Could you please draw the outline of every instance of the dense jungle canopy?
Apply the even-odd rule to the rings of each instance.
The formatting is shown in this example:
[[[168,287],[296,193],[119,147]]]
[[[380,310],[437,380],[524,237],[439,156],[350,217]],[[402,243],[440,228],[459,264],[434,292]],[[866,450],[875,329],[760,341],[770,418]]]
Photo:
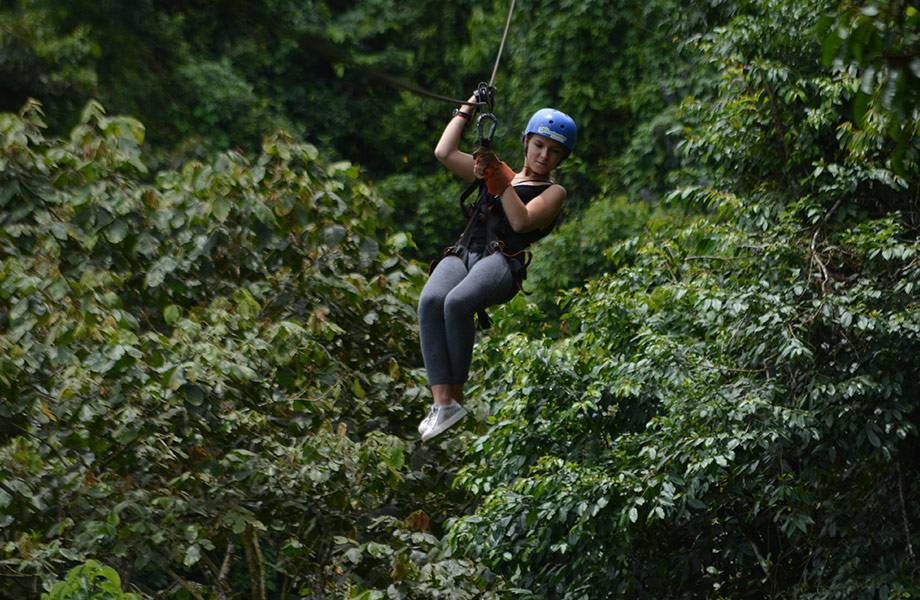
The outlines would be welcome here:
[[[904,0],[519,0],[497,78],[497,154],[519,169],[521,128],[534,109],[555,105],[579,124],[578,148],[556,174],[568,191],[562,226],[537,246],[524,293],[492,313],[495,324],[478,338],[463,425],[424,445],[415,431],[431,400],[418,346],[417,303],[428,265],[464,226],[456,201],[462,186],[432,155],[453,107],[384,83],[384,72],[441,94],[465,98],[491,71],[508,8],[507,1],[426,2],[309,0],[119,1],[7,0],[0,10],[0,599],[465,599],[742,598],[873,599],[920,598],[920,9]]]

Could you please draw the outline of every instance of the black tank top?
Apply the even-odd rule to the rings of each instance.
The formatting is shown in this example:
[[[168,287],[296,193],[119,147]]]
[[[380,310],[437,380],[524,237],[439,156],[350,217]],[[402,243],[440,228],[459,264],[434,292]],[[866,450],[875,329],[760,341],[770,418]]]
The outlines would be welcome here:
[[[549,234],[555,226],[558,219],[558,215],[550,224],[543,228],[521,233],[515,232],[508,221],[500,204],[495,207],[502,221],[502,226],[500,232],[500,238],[504,243],[505,253],[514,253],[524,249],[528,246]],[[514,190],[525,205],[538,196],[553,184],[541,185],[514,185]],[[486,242],[486,232],[485,223],[483,222],[477,225],[472,233],[470,243],[470,250],[482,252]]]

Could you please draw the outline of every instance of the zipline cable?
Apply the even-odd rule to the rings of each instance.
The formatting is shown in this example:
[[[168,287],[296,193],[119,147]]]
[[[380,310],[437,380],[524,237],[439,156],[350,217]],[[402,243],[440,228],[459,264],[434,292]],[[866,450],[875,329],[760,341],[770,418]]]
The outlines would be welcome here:
[[[455,104],[482,107],[490,104],[482,101],[471,102],[454,98],[433,92],[399,78],[360,63],[340,49],[323,39],[311,36],[305,40],[305,44],[334,62],[350,66],[365,73],[371,77],[393,86],[424,97]],[[509,29],[516,0],[512,0],[510,6],[504,30],[488,87],[493,87]]]
[[[489,88],[493,87],[497,71],[504,47],[508,32],[509,31],[515,4],[515,0],[511,0],[511,2],[504,30],[495,62],[489,83]]]
[[[349,66],[373,78],[395,87],[423,96],[438,100],[452,103],[479,106],[485,103],[463,101],[432,92],[403,80],[358,62],[341,49],[322,38],[315,36],[304,36],[301,41],[302,45],[325,57],[331,62]]]

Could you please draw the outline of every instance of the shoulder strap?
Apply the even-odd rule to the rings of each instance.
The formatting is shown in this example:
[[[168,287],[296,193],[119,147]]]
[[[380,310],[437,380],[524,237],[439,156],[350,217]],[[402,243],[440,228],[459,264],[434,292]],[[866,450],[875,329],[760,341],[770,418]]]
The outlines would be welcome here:
[[[464,189],[459,198],[459,204],[461,212],[466,218],[470,218],[470,212],[472,208],[467,206],[465,202],[466,200],[475,189],[484,183],[480,180],[474,180]]]
[[[481,180],[476,180],[462,193],[460,200],[460,205],[464,215],[468,217],[468,222],[456,245],[467,248],[471,240],[474,227],[482,210],[487,210],[488,200],[488,193],[485,182]],[[478,185],[479,193],[476,202],[469,207],[466,206],[465,201],[469,195]]]

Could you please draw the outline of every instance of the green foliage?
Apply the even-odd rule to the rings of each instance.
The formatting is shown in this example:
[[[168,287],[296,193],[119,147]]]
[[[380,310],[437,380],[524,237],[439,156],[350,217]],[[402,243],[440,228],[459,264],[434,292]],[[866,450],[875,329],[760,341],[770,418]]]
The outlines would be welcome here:
[[[452,202],[461,187],[440,174],[430,154],[451,107],[390,88],[374,76],[381,72],[395,73],[420,86],[464,98],[477,82],[488,78],[507,6],[504,2],[476,2],[443,6],[374,0],[347,6],[324,2],[220,3],[182,8],[145,1],[130,7],[81,0],[66,6],[39,0],[18,9],[59,37],[84,31],[97,50],[89,66],[99,76],[93,91],[106,105],[141,117],[151,128],[149,139],[159,163],[176,167],[187,157],[207,161],[215,151],[228,148],[256,150],[262,133],[280,127],[311,138],[335,155],[348,157],[385,182],[383,191],[395,197],[394,224],[412,234],[419,251],[409,256],[430,260],[460,232]],[[690,7],[668,0],[638,6],[622,2],[582,2],[562,12],[553,4],[518,7],[499,74],[500,153],[511,165],[520,165],[521,150],[517,132],[533,110],[547,104],[557,105],[576,117],[581,131],[578,153],[559,173],[576,212],[601,189],[652,200],[668,189],[670,172],[680,165],[675,150],[676,107],[684,93],[702,94],[711,78],[684,38],[724,19],[734,9],[717,1]],[[12,101],[17,108],[29,95],[46,102],[44,89],[25,86]],[[607,40],[604,60],[587,50],[591,40]],[[89,91],[70,90],[67,101],[82,104]]]
[[[42,600],[140,600],[136,594],[123,592],[121,578],[115,570],[100,564],[96,561],[90,560],[82,565],[69,570],[65,581],[56,583],[48,594],[42,594]]]
[[[403,255],[428,262],[440,256],[444,248],[457,240],[466,223],[459,207],[458,198],[467,185],[443,170],[429,177],[419,177],[408,174],[399,174],[388,177],[379,183],[378,193],[392,201],[394,209],[391,221],[411,236],[413,246],[403,249]]]
[[[632,260],[632,241],[649,227],[656,228],[655,222],[663,217],[660,211],[642,202],[631,201],[624,196],[601,196],[576,217],[560,226],[555,233],[534,247],[535,259],[528,271],[525,288],[533,292],[532,300],[542,305],[551,302],[559,291],[581,286],[593,279],[627,264]]]
[[[910,123],[916,123],[916,112],[920,106],[920,9],[907,3],[894,1],[842,2],[834,14],[826,15],[817,23],[817,30],[822,42],[822,56],[825,67],[838,60],[838,67],[859,71],[860,83],[859,90],[852,101],[853,120],[858,127],[885,131],[888,137],[895,140],[895,150],[892,158],[894,166],[901,172],[906,153],[908,160],[916,160],[918,131]]]
[[[829,3],[776,1],[748,5],[727,25],[700,39],[702,50],[722,74],[715,102],[686,102],[688,125],[681,148],[706,180],[670,193],[671,202],[702,211],[697,217],[669,220],[629,243],[629,262],[567,294],[565,320],[571,334],[558,339],[509,335],[486,340],[476,359],[475,392],[496,409],[490,430],[473,444],[457,483],[482,499],[475,514],[458,520],[449,534],[455,552],[484,561],[514,585],[553,598],[630,597],[801,597],[805,598],[912,597],[920,593],[916,567],[918,471],[918,319],[917,163],[905,159],[902,177],[892,172],[893,143],[880,130],[855,133],[848,106],[859,84],[849,72],[822,68],[819,45],[812,38],[815,19]]]
[[[205,61],[182,65],[177,72],[179,83],[186,97],[185,103],[193,108],[188,115],[177,115],[177,125],[182,131],[196,132],[207,150],[229,148],[233,143],[248,147],[254,147],[264,132],[282,128],[282,120],[271,116],[271,106],[268,100],[257,96],[252,86],[234,68],[227,58],[220,61]]]
[[[463,227],[455,202],[462,185],[436,167],[430,153],[450,108],[381,86],[371,70],[390,71],[436,91],[462,96],[489,73],[508,3],[301,2],[177,4],[33,1],[0,10],[0,65],[8,109],[36,96],[53,109],[53,139],[34,100],[0,125],[0,597],[34,597],[39,581],[49,597],[85,597],[93,579],[119,596],[123,586],[145,597],[394,598],[906,598],[920,595],[916,553],[920,540],[917,356],[920,350],[918,213],[917,12],[909,3],[778,0],[759,2],[537,2],[518,9],[498,77],[498,153],[515,167],[521,161],[517,128],[540,105],[557,105],[579,120],[579,149],[557,174],[570,193],[565,225],[538,246],[526,287],[535,291],[492,312],[496,327],[479,339],[463,428],[422,447],[414,430],[426,401],[413,312],[424,270],[404,257],[432,259]],[[110,117],[89,95],[144,119]],[[280,124],[295,133],[261,136]]]
[[[56,572],[89,556],[102,556],[148,595],[178,583],[190,593],[264,586],[277,594],[334,595],[375,574],[355,565],[335,565],[335,536],[383,544],[391,532],[370,529],[379,515],[407,516],[419,508],[437,516],[430,525],[435,532],[464,496],[463,492],[427,492],[454,467],[439,445],[417,454],[415,426],[423,405],[414,308],[422,271],[397,256],[406,236],[388,234],[380,223],[390,209],[361,179],[357,166],[320,161],[316,148],[281,133],[267,138],[257,158],[227,152],[209,163],[189,161],[180,170],[158,172],[149,183],[139,146],[145,129],[134,119],[107,116],[99,104],[90,104],[67,141],[44,138],[41,106],[30,102],[19,115],[0,115],[2,234],[0,238],[0,399],[0,506],[0,561],[6,573],[40,577],[49,587]],[[233,568],[220,575],[224,560]]]
[[[58,128],[71,121],[98,82],[95,62],[100,52],[87,27],[79,27],[67,32],[60,32],[53,24],[50,10],[27,2],[16,2],[13,10],[0,9],[0,71],[3,81],[0,91],[0,110],[16,110],[29,97],[41,98],[53,115],[52,126]]]
[[[386,533],[386,543],[368,542],[361,544],[344,537],[337,538],[338,550],[343,565],[359,565],[366,574],[361,585],[349,590],[347,597],[367,600],[389,598],[454,598],[461,600],[507,598],[508,589],[505,583],[482,565],[468,559],[452,558],[450,549],[442,544],[437,538],[426,532],[428,516],[419,510],[403,521],[390,517],[381,517],[374,522],[372,527]],[[379,577],[389,569],[389,578]]]
[[[242,3],[227,1],[197,5],[171,5],[144,0],[130,4],[77,0],[65,4],[46,0],[22,1],[0,11],[10,21],[25,21],[28,35],[89,43],[95,53],[78,57],[95,83],[91,88],[71,86],[62,91],[70,104],[81,105],[94,96],[117,111],[139,116],[154,132],[150,141],[158,151],[181,150],[184,155],[198,157],[229,148],[257,151],[262,134],[280,124],[364,165],[374,173],[390,173],[403,165],[403,154],[413,161],[430,158],[434,128],[448,113],[444,105],[401,94],[368,74],[368,70],[394,72],[422,86],[460,95],[459,89],[472,89],[487,67],[477,64],[471,76],[458,54],[469,37],[465,24],[470,6],[396,3],[391,0],[375,0],[347,6],[340,3],[291,1]],[[31,71],[31,78],[11,91],[6,109],[17,107],[30,96],[49,104],[53,99]],[[51,64],[45,70],[56,77],[65,74],[72,58]],[[13,77],[22,70],[13,62],[0,62],[4,78]],[[74,121],[55,122],[55,133],[66,131]]]

